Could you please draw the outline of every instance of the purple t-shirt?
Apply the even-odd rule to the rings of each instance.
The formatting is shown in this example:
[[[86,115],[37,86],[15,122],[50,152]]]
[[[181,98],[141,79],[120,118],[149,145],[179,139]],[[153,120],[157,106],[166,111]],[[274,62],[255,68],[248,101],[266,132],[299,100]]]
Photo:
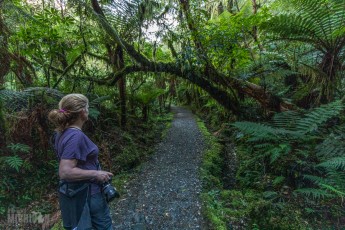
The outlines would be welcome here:
[[[59,160],[64,159],[78,159],[77,167],[86,170],[98,170],[98,158],[99,150],[97,146],[80,130],[75,128],[68,128],[62,132],[57,134],[55,140],[55,150],[58,156]],[[91,195],[95,194],[100,192],[100,186],[96,183],[91,183]]]

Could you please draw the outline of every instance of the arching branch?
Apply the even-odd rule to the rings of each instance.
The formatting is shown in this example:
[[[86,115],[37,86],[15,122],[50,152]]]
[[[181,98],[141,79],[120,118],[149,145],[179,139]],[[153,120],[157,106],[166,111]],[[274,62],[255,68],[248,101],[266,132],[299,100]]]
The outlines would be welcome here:
[[[107,21],[99,5],[97,0],[92,0],[92,7],[96,14],[98,22],[113,40],[114,42],[123,47],[130,57],[131,57],[136,61],[138,65],[127,67],[113,75],[113,79],[107,84],[115,84],[117,80],[123,76],[132,72],[137,72],[141,71],[148,72],[166,72],[188,80],[202,88],[207,92],[218,102],[227,109],[232,110],[235,114],[240,112],[239,104],[224,88],[230,88],[235,90],[239,93],[253,98],[259,102],[264,107],[269,110],[278,111],[284,110],[292,108],[292,105],[282,100],[278,97],[268,92],[260,86],[239,79],[228,77],[220,73],[210,64],[207,66],[210,68],[203,69],[191,70],[186,73],[182,72],[178,63],[156,63],[151,61],[136,50],[134,46],[121,39],[116,31]],[[189,10],[188,0],[180,0],[184,13],[188,14]],[[200,45],[196,39],[195,41],[196,46]],[[195,32],[196,28],[189,28]],[[207,59],[205,59],[206,63],[210,63]],[[191,20],[190,15],[189,18]]]

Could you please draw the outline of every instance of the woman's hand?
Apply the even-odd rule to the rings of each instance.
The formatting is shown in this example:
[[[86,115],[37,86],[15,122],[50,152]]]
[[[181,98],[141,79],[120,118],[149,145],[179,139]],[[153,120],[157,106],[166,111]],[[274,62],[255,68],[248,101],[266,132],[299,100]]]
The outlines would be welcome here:
[[[113,175],[112,173],[105,171],[101,171],[100,169],[99,171],[95,171],[97,172],[96,175],[95,180],[101,183],[103,183],[109,181],[110,179]]]

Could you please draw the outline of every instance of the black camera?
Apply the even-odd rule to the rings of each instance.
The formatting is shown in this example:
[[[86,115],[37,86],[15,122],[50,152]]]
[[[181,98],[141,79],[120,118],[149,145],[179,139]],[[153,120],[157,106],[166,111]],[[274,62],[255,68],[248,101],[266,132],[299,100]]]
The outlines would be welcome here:
[[[109,181],[105,182],[101,185],[101,189],[102,193],[103,194],[105,198],[108,203],[115,199],[120,197],[120,195],[114,186],[111,185],[111,178]]]

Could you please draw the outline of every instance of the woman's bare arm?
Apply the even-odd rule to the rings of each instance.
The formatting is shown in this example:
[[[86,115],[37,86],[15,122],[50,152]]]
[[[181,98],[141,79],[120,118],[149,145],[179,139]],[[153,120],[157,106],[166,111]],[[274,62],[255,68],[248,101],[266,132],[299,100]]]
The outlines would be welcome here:
[[[59,175],[60,179],[71,181],[76,181],[94,179],[99,182],[102,183],[107,181],[114,175],[111,173],[106,171],[98,170],[87,170],[81,169],[77,167],[77,160],[75,159],[62,159],[60,160],[59,171]]]

